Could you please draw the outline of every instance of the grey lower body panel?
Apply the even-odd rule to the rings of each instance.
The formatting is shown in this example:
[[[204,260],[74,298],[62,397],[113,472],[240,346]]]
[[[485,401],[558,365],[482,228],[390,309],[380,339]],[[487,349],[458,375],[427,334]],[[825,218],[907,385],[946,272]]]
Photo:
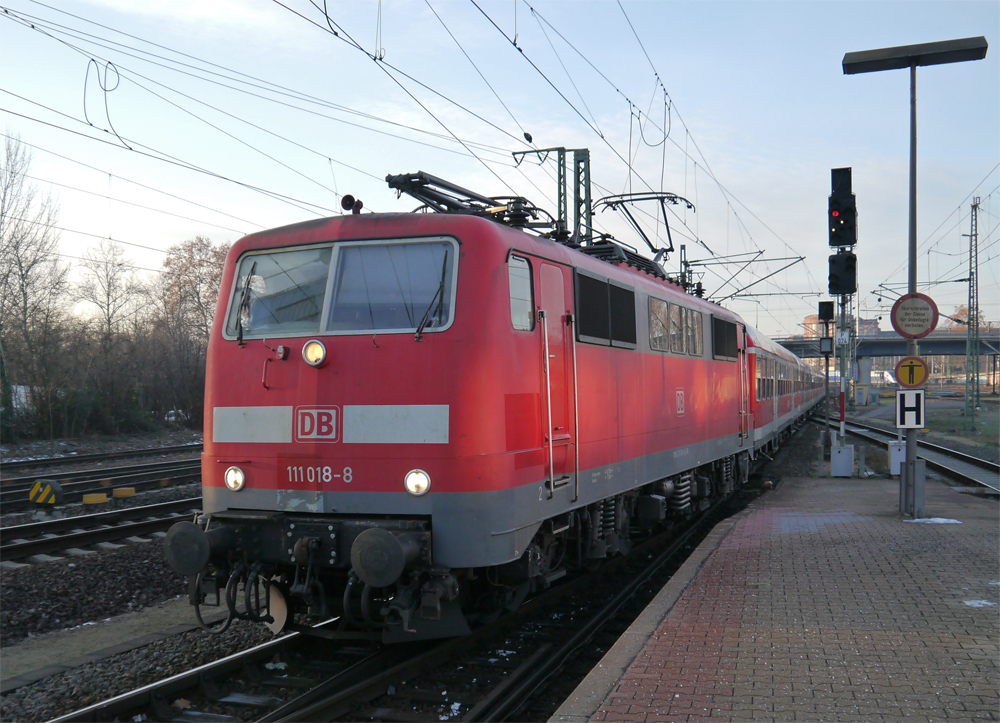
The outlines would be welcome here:
[[[338,516],[346,515],[431,517],[434,564],[453,568],[482,567],[501,564],[519,559],[542,523],[547,519],[749,449],[749,441],[734,434],[583,471],[579,476],[579,498],[574,500],[576,481],[571,474],[569,482],[550,493],[544,480],[508,489],[457,493],[432,492],[423,497],[414,497],[404,492],[331,492],[284,490],[247,489],[234,493],[225,488],[203,487],[203,508],[207,514],[232,509],[277,511],[281,513]]]

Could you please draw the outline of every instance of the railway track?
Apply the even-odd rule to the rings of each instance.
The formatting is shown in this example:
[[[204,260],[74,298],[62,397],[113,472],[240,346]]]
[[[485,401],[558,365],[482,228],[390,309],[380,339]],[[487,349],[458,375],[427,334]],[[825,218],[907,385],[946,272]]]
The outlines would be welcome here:
[[[196,453],[200,452],[204,446],[200,443],[178,445],[114,452],[59,456],[8,461],[4,461],[0,468],[3,474],[9,474],[37,468],[53,467],[83,463],[105,462],[110,460],[166,454],[174,454],[187,452]]]
[[[634,601],[635,591],[672,563],[679,565],[692,538],[711,529],[719,518],[720,504],[700,515],[680,537],[674,536],[668,544],[659,537],[637,546],[631,555],[608,562],[599,571],[576,578],[525,603],[520,609],[461,638],[418,642],[385,647],[375,642],[335,639],[336,619],[316,627],[311,634],[296,631],[264,644],[55,719],[52,723],[74,721],[135,720],[297,721],[370,719],[372,711],[382,720],[431,720],[441,706],[464,715],[452,719],[476,721],[501,720],[515,714],[538,686],[608,622],[622,605]],[[181,710],[169,704],[179,698],[192,707]],[[608,582],[606,577],[617,573],[629,582]],[[413,717],[415,701],[424,712],[422,718]],[[654,593],[664,581],[653,581]],[[583,601],[589,590],[592,602]],[[611,586],[616,594],[606,594]]]
[[[592,573],[567,580],[523,604],[518,610],[475,630],[471,635],[444,641],[425,641],[386,647],[372,641],[337,638],[337,619],[318,626],[308,636],[299,629],[269,642],[65,715],[54,721],[153,720],[201,721],[424,720],[465,720],[544,719],[578,683],[651,600],[718,521],[734,513],[734,503],[745,506],[746,498],[722,503],[690,520],[686,529],[676,524],[672,532],[635,544],[630,555],[609,560]],[[757,478],[761,489],[748,489],[751,497],[771,487]],[[205,616],[210,625],[219,618]]]
[[[24,560],[36,555],[53,553],[76,548],[86,548],[102,542],[109,542],[166,531],[172,524],[201,509],[201,497],[193,497],[182,500],[34,523],[0,528],[0,561]]]
[[[918,444],[917,457],[926,460],[927,465],[971,486],[985,488],[1000,493],[1000,464],[937,444],[919,440]],[[847,420],[844,425],[847,433],[875,442],[885,447],[898,441],[897,435],[876,426],[853,420]]]
[[[199,460],[182,460],[64,473],[57,473],[6,480],[0,486],[0,507],[5,513],[34,509],[35,505],[30,501],[29,492],[37,481],[58,481],[61,487],[65,504],[81,502],[84,494],[110,491],[117,488],[133,488],[137,491],[142,491],[199,482],[201,475],[201,465]]]

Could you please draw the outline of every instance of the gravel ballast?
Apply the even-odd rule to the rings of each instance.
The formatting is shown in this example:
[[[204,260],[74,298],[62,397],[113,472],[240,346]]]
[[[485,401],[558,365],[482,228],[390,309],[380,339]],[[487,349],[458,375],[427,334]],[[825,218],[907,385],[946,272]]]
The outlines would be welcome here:
[[[237,621],[223,635],[211,635],[199,629],[154,642],[148,645],[65,672],[13,690],[0,699],[0,720],[32,723],[50,720],[100,701],[109,699],[140,687],[274,639],[273,634],[262,625]]]
[[[173,598],[186,592],[186,580],[170,569],[164,560],[161,540],[154,540],[146,543],[132,543],[117,549],[14,569],[0,571],[0,645],[8,646],[30,635],[66,628],[136,610],[152,604]]]

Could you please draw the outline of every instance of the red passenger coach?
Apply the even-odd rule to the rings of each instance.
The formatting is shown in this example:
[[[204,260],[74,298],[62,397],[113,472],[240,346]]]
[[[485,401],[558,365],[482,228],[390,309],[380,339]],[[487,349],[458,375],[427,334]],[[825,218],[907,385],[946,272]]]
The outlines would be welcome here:
[[[275,632],[291,626],[293,612],[323,619],[339,614],[341,634],[377,636],[388,642],[462,634],[593,560],[628,551],[632,541],[677,523],[744,484],[758,449],[773,447],[820,394],[807,367],[733,314],[669,281],[659,266],[609,239],[581,245],[557,233],[532,233],[532,209],[522,202],[487,199],[465,192],[477,204],[448,213],[350,214],[253,234],[235,243],[228,256],[208,354],[202,513],[194,523],[178,523],[168,535],[165,555],[176,571],[192,577],[191,599],[199,619],[204,604],[226,604],[231,616],[266,622]]]

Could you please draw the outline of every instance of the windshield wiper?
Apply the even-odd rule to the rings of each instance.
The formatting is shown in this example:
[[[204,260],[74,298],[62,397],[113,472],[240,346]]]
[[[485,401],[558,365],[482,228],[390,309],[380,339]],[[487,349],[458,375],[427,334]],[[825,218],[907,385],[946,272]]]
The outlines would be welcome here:
[[[243,325],[242,316],[244,305],[248,302],[251,280],[258,262],[254,261],[250,269],[246,278],[237,309],[236,325],[237,331],[237,341],[239,346],[245,346],[243,339]]]
[[[446,279],[446,272],[448,255],[446,250],[444,255],[441,278],[438,288],[431,300],[416,330],[415,341],[419,342],[422,338],[422,333],[430,318],[431,312],[436,302],[438,302],[436,313],[439,317],[444,301],[443,295]]]

